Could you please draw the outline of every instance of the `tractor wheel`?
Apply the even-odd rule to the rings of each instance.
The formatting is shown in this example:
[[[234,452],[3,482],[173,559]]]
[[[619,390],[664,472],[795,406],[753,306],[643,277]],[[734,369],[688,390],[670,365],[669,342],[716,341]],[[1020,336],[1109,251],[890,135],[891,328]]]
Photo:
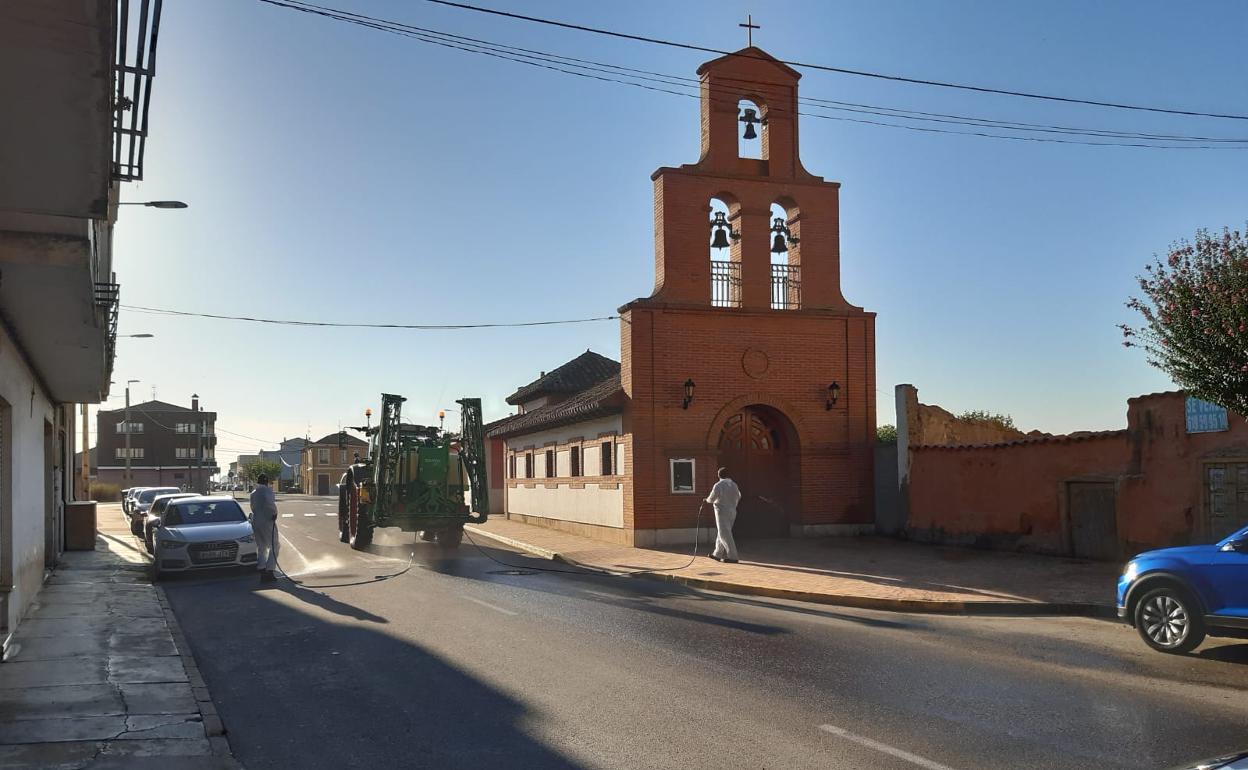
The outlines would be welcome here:
[[[358,490],[352,489],[350,493],[349,536],[349,543],[354,550],[362,550],[368,547],[372,538],[372,528],[368,521],[367,511],[361,509]]]
[[[458,548],[461,543],[464,534],[462,528],[458,527],[449,529],[441,530],[436,534],[438,547],[448,550],[453,550]]]
[[[348,543],[350,538],[350,533],[349,516],[350,516],[348,499],[352,491],[345,483],[339,487],[338,526],[340,542]]]

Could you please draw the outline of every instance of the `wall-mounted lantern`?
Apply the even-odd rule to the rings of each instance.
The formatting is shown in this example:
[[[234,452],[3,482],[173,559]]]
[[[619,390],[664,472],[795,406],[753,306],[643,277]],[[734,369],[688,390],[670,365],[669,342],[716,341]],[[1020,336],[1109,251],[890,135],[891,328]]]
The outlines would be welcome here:
[[[825,410],[831,410],[838,400],[841,387],[838,382],[834,381],[827,386],[827,395],[825,403]]]
[[[684,396],[682,404],[682,408],[687,410],[694,397],[694,393],[695,383],[691,378],[686,380],[683,386],[684,388]]]

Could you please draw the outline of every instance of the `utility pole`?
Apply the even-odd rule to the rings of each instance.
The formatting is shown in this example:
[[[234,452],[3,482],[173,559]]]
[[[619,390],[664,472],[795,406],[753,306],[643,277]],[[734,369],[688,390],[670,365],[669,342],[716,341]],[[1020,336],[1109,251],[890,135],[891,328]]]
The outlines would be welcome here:
[[[131,466],[131,440],[130,407],[130,384],[140,382],[136,379],[127,380],[125,391],[125,410],[124,414],[125,436],[125,480],[127,488],[134,485],[132,483]]]

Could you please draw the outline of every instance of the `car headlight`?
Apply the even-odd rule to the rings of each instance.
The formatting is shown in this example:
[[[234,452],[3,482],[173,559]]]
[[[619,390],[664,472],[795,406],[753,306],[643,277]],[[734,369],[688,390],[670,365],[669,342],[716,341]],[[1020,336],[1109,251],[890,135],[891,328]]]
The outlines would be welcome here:
[[[254,534],[248,535],[238,538],[238,543],[253,543],[255,539]]]
[[[1123,573],[1123,578],[1128,582],[1133,582],[1138,575],[1138,565],[1135,561],[1131,561],[1126,566]]]
[[[173,549],[185,547],[186,543],[182,541],[160,539],[160,546],[163,548],[168,548]]]

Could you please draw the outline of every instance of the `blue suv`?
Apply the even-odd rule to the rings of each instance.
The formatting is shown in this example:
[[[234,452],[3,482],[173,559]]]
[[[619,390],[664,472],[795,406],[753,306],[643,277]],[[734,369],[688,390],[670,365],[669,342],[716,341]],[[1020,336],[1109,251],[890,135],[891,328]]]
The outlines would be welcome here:
[[[1206,635],[1248,638],[1248,526],[1213,545],[1201,545],[1160,549],[1139,554],[1127,564],[1117,586],[1117,614],[1135,627],[1145,643],[1156,650],[1171,653],[1186,653],[1201,643]]]

